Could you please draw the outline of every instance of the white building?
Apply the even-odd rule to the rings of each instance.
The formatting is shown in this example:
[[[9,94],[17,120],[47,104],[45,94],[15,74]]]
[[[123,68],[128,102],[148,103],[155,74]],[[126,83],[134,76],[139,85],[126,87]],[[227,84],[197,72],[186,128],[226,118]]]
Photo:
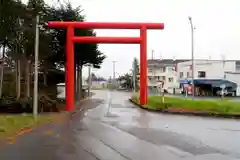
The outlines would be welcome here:
[[[148,85],[149,87],[154,86],[161,86],[163,83],[163,87],[167,92],[172,93],[174,92],[174,88],[179,88],[178,76],[177,75],[176,67],[179,62],[183,62],[187,60],[182,60],[164,59],[160,59],[158,60],[154,59],[152,60],[148,60],[148,69],[147,73],[148,79]]]
[[[227,85],[231,82],[235,83],[238,87],[234,89],[235,90],[237,95],[240,94],[238,91],[240,86],[240,75],[236,73],[240,72],[240,61],[228,60],[223,61],[221,60],[195,60],[194,63],[194,83],[195,85],[195,80],[197,81],[204,80],[208,80],[211,85],[214,85],[216,89],[217,88],[216,84],[221,85],[226,83]],[[184,61],[186,62],[181,62],[177,64],[177,75],[179,83],[181,83],[185,80],[191,80],[192,78],[192,61]]]
[[[224,79],[225,73],[226,72],[236,72],[240,71],[240,62],[238,65],[238,61],[233,61],[229,60],[225,61],[217,60],[195,60],[194,63],[194,79],[200,79],[198,78],[209,79]],[[185,61],[187,62],[182,62],[177,64],[177,72],[179,79],[192,78],[192,70],[191,72],[192,61]]]

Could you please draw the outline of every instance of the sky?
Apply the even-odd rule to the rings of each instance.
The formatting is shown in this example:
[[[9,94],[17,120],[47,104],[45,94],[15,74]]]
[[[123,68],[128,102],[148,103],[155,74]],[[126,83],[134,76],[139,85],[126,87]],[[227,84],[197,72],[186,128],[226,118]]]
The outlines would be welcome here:
[[[214,59],[221,59],[223,56],[226,59],[240,59],[240,9],[240,0],[146,0],[123,0],[119,1],[115,0],[68,0],[76,7],[81,5],[87,21],[106,22],[159,22],[165,24],[165,30],[158,30],[148,31],[147,44],[148,58],[152,58],[151,50],[154,50],[154,58],[174,58],[178,59],[185,58],[191,58],[191,29],[188,17],[192,17],[193,24],[196,28],[194,32],[194,50],[195,58]],[[96,75],[108,78],[108,77],[113,75],[113,65],[112,61],[116,61],[115,65],[116,77],[131,70],[133,58],[135,57],[139,58],[140,48],[138,44],[100,44],[99,48],[107,57],[99,70],[93,69]],[[139,36],[139,30],[96,30],[98,36]],[[83,75],[87,76],[87,70],[85,67]],[[50,2],[58,0],[46,0]],[[65,0],[59,0],[63,2]]]

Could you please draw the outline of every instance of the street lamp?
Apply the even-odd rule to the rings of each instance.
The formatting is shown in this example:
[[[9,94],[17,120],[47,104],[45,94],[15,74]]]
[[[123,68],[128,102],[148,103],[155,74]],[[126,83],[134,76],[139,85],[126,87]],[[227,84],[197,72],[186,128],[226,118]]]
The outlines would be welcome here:
[[[194,30],[196,29],[193,25],[192,21],[192,17],[189,16],[188,18],[191,26],[191,54],[192,58],[191,56],[192,62],[192,67],[191,65],[192,75],[192,97],[194,98],[195,93],[194,78],[194,68],[195,70],[194,63]]]
[[[90,98],[90,91],[91,93],[90,89],[91,90],[92,81],[91,70],[91,66],[93,65],[89,64],[88,65],[88,95]],[[81,77],[80,76],[80,78],[81,78]]]
[[[155,82],[155,65],[153,65],[152,70],[152,82]],[[154,50],[152,50],[152,60],[154,60]],[[154,63],[154,62],[153,61],[153,63]]]

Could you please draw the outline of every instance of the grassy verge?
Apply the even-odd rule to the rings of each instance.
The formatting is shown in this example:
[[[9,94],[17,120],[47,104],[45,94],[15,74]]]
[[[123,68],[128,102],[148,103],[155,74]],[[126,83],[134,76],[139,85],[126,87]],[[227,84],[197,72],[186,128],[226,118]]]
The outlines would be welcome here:
[[[212,113],[221,114],[225,114],[232,115],[230,114],[240,115],[240,102],[236,102],[227,100],[218,100],[220,101],[212,100],[193,100],[189,98],[169,97],[164,97],[164,103],[161,96],[152,96],[148,98],[148,104],[143,106],[144,107],[148,109],[166,111],[171,111],[182,109],[180,110],[184,112],[184,110],[190,112],[188,111],[197,112]],[[138,95],[135,95],[131,97],[134,102],[139,104],[139,99]]]
[[[0,138],[6,137],[7,136],[11,136],[17,134],[22,130],[27,128],[31,128],[36,126],[39,125],[52,122],[60,119],[58,119],[62,113],[55,113],[53,114],[39,115],[36,120],[32,115],[25,114],[19,115],[0,115]]]

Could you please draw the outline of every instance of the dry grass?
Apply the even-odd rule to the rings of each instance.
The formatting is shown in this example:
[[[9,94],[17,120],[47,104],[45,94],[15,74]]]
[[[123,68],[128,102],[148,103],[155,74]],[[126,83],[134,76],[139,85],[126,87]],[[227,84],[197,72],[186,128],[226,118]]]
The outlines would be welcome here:
[[[35,118],[31,115],[27,114],[15,115],[0,115],[0,137],[3,137],[11,135],[16,134],[24,129],[28,129],[34,127],[38,125],[52,122],[56,120],[57,120],[60,115],[60,113],[55,113],[53,114],[40,115],[36,118]]]

